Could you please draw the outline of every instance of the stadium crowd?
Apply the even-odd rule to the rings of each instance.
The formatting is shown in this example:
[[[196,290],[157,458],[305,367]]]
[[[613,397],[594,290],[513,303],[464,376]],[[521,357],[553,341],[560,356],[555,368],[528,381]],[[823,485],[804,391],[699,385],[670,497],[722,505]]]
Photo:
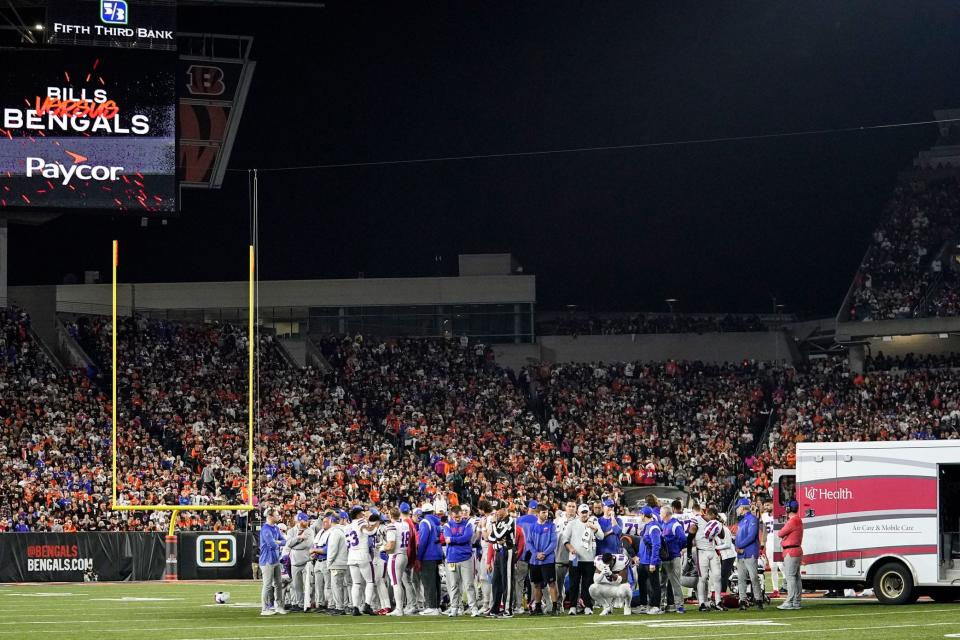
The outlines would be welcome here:
[[[776,420],[764,445],[756,455],[747,457],[744,462],[750,471],[738,494],[760,502],[770,496],[771,468],[795,468],[796,442],[923,440],[960,438],[960,386],[951,358],[927,358],[928,367],[913,366],[897,369],[868,371],[862,374],[851,373],[842,358],[832,358],[812,362],[803,369],[785,369],[782,384],[773,392]],[[906,359],[907,364],[916,365],[916,359]],[[880,356],[872,364],[886,361]]]
[[[0,454],[2,478],[0,489],[0,531],[68,531],[117,528],[120,519],[109,512],[110,474],[104,462],[109,459],[110,439],[106,397],[83,371],[58,373],[31,334],[28,315],[15,308],[0,309],[0,355]]]
[[[871,243],[855,278],[849,313],[849,320],[881,320],[913,317],[917,315],[955,315],[960,307],[951,266],[942,264],[941,253],[945,243],[954,238],[960,229],[960,178],[930,181],[919,178],[897,187],[893,198],[886,206],[881,224],[874,232]],[[930,286],[937,283],[937,276],[943,274],[943,284],[930,292]]]
[[[941,281],[935,294],[929,301],[928,315],[939,317],[950,317],[960,315],[960,276],[957,272],[957,263],[953,262],[950,266],[949,270],[945,270]]]
[[[289,367],[267,336],[261,345],[257,499],[283,505],[288,513],[356,499],[379,504],[439,497],[447,502],[477,504],[482,497],[523,499],[534,493],[553,502],[595,500],[605,492],[619,493],[619,485],[667,483],[687,486],[702,499],[723,500],[735,485],[736,471],[757,430],[758,411],[764,400],[757,366],[712,368],[696,364],[535,367],[516,375],[493,364],[485,347],[458,340],[372,340],[359,336],[327,339],[322,345],[333,371]],[[245,338],[229,325],[189,326],[134,317],[121,322],[118,343],[119,374],[118,501],[122,504],[227,504],[246,499]],[[9,359],[5,373],[4,435],[7,452],[21,450],[16,474],[4,478],[18,489],[5,493],[3,529],[162,529],[167,522],[165,514],[110,512],[110,440],[108,378],[93,370],[58,373],[29,336],[27,317],[7,315]],[[78,318],[67,326],[104,372],[109,365],[109,327],[99,318]],[[183,529],[235,527],[233,514],[181,515]]]
[[[743,458],[755,449],[754,439],[760,435],[765,423],[769,372],[754,363],[723,366],[672,362],[665,363],[563,364],[537,371],[544,379],[545,401],[564,437],[560,448],[573,450],[575,463],[588,467],[594,476],[603,471],[619,473],[621,483],[672,485],[683,488],[704,504],[726,504],[735,492]]]
[[[353,335],[323,340],[321,347],[331,368],[299,370],[288,364],[270,337],[260,341],[259,433],[255,444],[255,501],[279,506],[284,516],[358,502],[381,506],[428,501],[443,505],[478,505],[482,499],[525,502],[532,496],[548,504],[593,503],[606,496],[620,503],[624,486],[672,485],[685,489],[697,502],[724,507],[737,495],[765,499],[769,468],[792,464],[793,444],[798,440],[956,437],[960,416],[954,379],[944,367],[953,360],[871,359],[866,375],[851,376],[841,360],[818,361],[801,370],[746,363],[719,366],[683,362],[537,365],[515,374],[492,363],[489,348],[462,340],[385,340]],[[229,504],[246,500],[246,340],[230,325],[191,326],[132,317],[121,322],[119,341],[119,502],[123,504]],[[105,377],[93,370],[56,371],[29,333],[29,318],[14,309],[3,313],[0,453],[4,454],[0,530],[163,530],[167,514],[111,512],[109,391]],[[95,318],[80,318],[67,325],[104,371],[109,358],[109,326]],[[181,529],[229,529],[247,524],[238,513],[180,513]],[[776,418],[766,442],[758,449],[772,407]]]

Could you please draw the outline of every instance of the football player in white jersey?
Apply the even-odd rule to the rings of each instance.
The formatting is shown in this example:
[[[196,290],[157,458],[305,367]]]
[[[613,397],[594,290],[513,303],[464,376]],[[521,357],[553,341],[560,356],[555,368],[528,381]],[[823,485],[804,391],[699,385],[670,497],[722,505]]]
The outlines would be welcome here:
[[[374,579],[374,567],[371,549],[371,537],[373,528],[365,516],[363,507],[352,507],[349,513],[350,522],[345,533],[348,549],[348,563],[352,582],[351,595],[354,609],[351,615],[358,616],[366,613],[370,615],[374,613],[371,606],[375,588]]]
[[[712,610],[725,610],[721,603],[721,562],[716,547],[716,541],[724,536],[723,527],[714,508],[709,507],[704,510],[702,515],[696,516],[692,526],[696,527],[695,550],[696,561],[699,571],[699,577],[697,593],[701,612]],[[709,601],[709,596],[712,591],[714,597],[713,601]]]
[[[390,611],[390,601],[389,597],[390,585],[387,573],[387,558],[384,551],[386,523],[382,521],[382,517],[378,510],[371,509],[369,520],[372,531],[373,547],[372,554],[375,591],[375,595],[378,601],[378,605],[375,611],[378,615],[384,615]]]
[[[594,583],[590,585],[589,592],[594,601],[603,606],[600,616],[609,615],[616,601],[624,602],[624,615],[631,615],[631,606],[632,590],[627,579],[626,571],[629,564],[629,558],[624,554],[620,553],[616,554],[605,553],[596,557],[594,561],[595,568]]]
[[[401,511],[395,507],[390,510],[390,521],[384,528],[385,537],[384,550],[387,555],[387,574],[394,593],[395,606],[388,616],[402,616],[404,608],[410,599],[406,594],[413,595],[412,585],[408,572],[408,558],[412,536],[408,524],[401,519]]]
[[[778,562],[774,561],[774,543],[776,536],[774,529],[775,520],[772,514],[773,508],[773,502],[768,502],[764,504],[763,512],[761,515],[761,525],[765,533],[765,542],[764,547],[767,564],[770,568],[771,574],[773,591],[772,597],[776,598],[780,596],[779,590],[780,580],[780,573],[782,573],[782,562]]]

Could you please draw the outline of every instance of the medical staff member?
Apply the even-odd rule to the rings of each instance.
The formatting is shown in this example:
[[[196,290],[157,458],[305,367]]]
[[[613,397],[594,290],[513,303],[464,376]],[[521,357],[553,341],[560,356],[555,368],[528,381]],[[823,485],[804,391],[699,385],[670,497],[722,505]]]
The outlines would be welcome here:
[[[777,534],[781,539],[781,547],[783,551],[783,568],[788,595],[784,602],[776,608],[783,610],[799,610],[801,606],[802,582],[800,575],[800,570],[803,554],[802,548],[803,530],[803,525],[798,512],[799,508],[797,501],[791,500],[786,506],[788,518],[782,529]]]

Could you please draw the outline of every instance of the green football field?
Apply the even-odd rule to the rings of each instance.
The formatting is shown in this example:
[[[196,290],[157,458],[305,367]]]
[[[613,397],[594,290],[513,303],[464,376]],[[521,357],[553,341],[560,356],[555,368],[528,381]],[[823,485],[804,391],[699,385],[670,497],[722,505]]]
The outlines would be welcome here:
[[[411,636],[415,638],[461,638],[467,633],[498,640],[552,638],[619,640],[739,637],[802,637],[852,640],[886,638],[960,638],[960,603],[947,605],[925,602],[903,607],[883,606],[869,599],[827,601],[820,599],[806,600],[802,611],[785,612],[774,610],[701,614],[694,612],[658,616],[518,617],[511,620],[468,618],[377,617],[335,618],[317,614],[290,614],[286,616],[259,617],[259,585],[249,582],[28,585],[0,586],[0,640],[30,638],[57,640],[73,639],[110,640],[125,638],[140,640],[231,640],[235,639],[290,640],[313,638],[385,638]],[[218,589],[231,592],[231,605],[215,605],[212,596]]]

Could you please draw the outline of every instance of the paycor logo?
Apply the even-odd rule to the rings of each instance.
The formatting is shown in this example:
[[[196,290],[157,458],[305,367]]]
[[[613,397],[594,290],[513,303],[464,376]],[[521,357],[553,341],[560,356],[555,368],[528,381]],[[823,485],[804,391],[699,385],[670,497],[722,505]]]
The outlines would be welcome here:
[[[74,178],[87,181],[118,181],[118,176],[123,170],[123,166],[109,166],[82,164],[88,158],[75,154],[70,154],[76,162],[69,167],[57,161],[48,163],[44,159],[37,157],[26,157],[26,178],[39,176],[60,181],[62,185],[67,186]]]
[[[834,490],[830,490],[822,488],[812,487],[808,487],[804,489],[804,494],[807,500],[848,500],[853,499],[853,492],[847,488],[841,488]]]

